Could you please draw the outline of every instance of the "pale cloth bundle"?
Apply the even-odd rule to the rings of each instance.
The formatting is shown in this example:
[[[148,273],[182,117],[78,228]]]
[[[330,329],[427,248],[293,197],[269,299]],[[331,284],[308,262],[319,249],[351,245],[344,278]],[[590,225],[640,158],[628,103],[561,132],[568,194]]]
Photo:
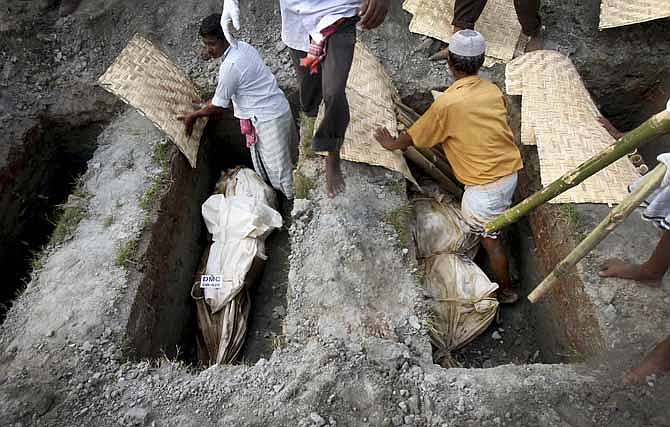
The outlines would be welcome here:
[[[214,313],[223,308],[242,288],[253,261],[257,254],[264,256],[259,250],[259,239],[264,240],[271,231],[282,226],[282,219],[280,213],[263,203],[250,197],[244,196],[225,197],[221,193],[210,197],[202,206],[202,214],[208,230],[212,235],[213,242],[211,246],[205,274],[223,275],[224,287],[219,289],[205,288],[205,299]]]
[[[248,289],[266,258],[264,251],[264,240],[274,229],[282,226],[282,217],[275,209],[277,201],[275,192],[253,171],[241,167],[223,174],[216,186],[217,194],[212,195],[202,206],[202,214],[213,241],[203,259],[199,274],[223,275],[223,287],[201,289],[197,281],[192,290],[192,296],[196,302],[199,332],[198,341],[199,360],[206,365],[232,362],[238,355],[245,340],[250,308],[250,302]]]
[[[417,245],[418,257],[425,258],[442,253],[453,253],[474,256],[478,246],[479,240],[476,235],[472,234],[456,203],[448,200],[442,202],[429,198],[415,200],[416,223],[415,238]]]
[[[450,361],[449,353],[466,345],[485,330],[496,316],[498,305],[495,295],[498,285],[490,281],[485,274],[471,259],[477,252],[479,238],[473,234],[463,218],[457,200],[429,184],[421,187],[432,197],[428,198],[421,197],[415,198],[416,224],[414,232],[419,256],[424,259],[426,285],[431,297],[430,305],[432,314],[429,330],[433,342],[440,354],[448,357],[444,360]],[[451,365],[456,364],[451,360]]]
[[[432,340],[439,349],[449,352],[461,348],[486,330],[497,314],[498,303],[493,293],[499,288],[497,284],[491,282],[480,268],[470,259],[454,254],[441,254],[430,258],[426,262],[426,280],[432,295],[431,308],[433,315],[430,330]]]

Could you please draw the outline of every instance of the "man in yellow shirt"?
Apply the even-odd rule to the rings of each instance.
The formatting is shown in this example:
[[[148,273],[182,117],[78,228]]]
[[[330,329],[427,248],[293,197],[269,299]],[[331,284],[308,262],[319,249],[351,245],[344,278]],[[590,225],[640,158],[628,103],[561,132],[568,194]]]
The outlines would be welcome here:
[[[449,46],[449,67],[456,81],[432,105],[428,110],[407,132],[395,138],[384,128],[377,129],[374,136],[383,147],[390,150],[405,149],[412,145],[425,148],[441,145],[457,179],[466,186],[462,201],[462,213],[471,230],[482,237],[482,244],[489,257],[493,274],[500,286],[498,297],[502,303],[515,303],[519,296],[512,288],[506,252],[497,234],[485,234],[484,225],[510,207],[517,182],[517,171],[523,168],[520,152],[514,143],[512,132],[507,121],[507,106],[505,98],[496,85],[479,77],[478,72],[483,64],[486,44],[482,34],[472,30],[461,30],[454,35]]]

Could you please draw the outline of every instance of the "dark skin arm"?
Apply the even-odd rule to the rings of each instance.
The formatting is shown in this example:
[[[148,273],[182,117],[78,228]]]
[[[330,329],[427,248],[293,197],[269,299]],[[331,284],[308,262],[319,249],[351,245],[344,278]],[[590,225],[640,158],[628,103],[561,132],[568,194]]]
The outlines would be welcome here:
[[[619,139],[625,134],[621,132],[609,121],[609,120],[602,116],[598,118],[598,120],[603,127],[608,131],[613,138],[618,140]]]
[[[406,133],[403,133],[396,138],[392,136],[388,130],[383,127],[379,127],[381,128],[377,128],[374,134],[375,139],[379,142],[381,146],[390,151],[399,150],[405,151],[409,147],[413,145],[413,141],[410,135]]]
[[[360,25],[363,29],[370,30],[379,26],[384,20],[388,11],[389,5],[389,0],[366,0],[363,5],[359,13],[361,18]]]
[[[197,119],[201,117],[205,117],[220,114],[227,109],[212,105],[210,100],[195,111],[177,116],[177,119],[183,122],[185,126],[185,133],[190,136],[193,130],[193,127]],[[200,102],[194,101],[194,105]]]

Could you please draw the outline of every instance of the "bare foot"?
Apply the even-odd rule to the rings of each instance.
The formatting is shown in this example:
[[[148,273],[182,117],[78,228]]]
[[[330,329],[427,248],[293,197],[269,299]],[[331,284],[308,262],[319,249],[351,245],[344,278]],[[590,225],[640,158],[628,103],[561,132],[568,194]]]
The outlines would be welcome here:
[[[339,151],[332,151],[334,152],[329,152],[326,161],[326,187],[329,198],[333,198],[338,194],[342,193],[345,189],[345,182],[341,170]]]
[[[624,383],[629,384],[638,384],[645,381],[650,376],[663,374],[670,371],[670,338],[668,338],[657,345],[652,352],[645,357],[641,364],[629,372],[624,379]]]
[[[601,266],[599,274],[600,277],[616,277],[626,279],[634,280],[651,287],[660,287],[663,276],[651,271],[642,264],[634,264],[623,261],[619,259],[607,259]]]
[[[540,50],[543,48],[542,43],[539,37],[537,36],[532,36],[529,40],[526,46],[525,51],[526,52],[530,52],[538,50]]]
[[[449,51],[447,46],[429,57],[430,62],[431,61],[436,61],[448,59],[449,55]]]
[[[429,59],[431,61],[436,61],[448,59],[449,55],[449,51],[447,46],[430,56]],[[454,34],[463,29],[457,26],[453,26],[452,34]]]

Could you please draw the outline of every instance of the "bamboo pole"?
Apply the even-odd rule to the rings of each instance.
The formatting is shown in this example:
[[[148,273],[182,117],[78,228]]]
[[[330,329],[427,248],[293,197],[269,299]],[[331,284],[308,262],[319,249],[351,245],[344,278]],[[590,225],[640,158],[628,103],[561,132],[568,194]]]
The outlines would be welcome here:
[[[660,162],[644,179],[644,182],[618,205],[610,211],[603,221],[573,250],[554,269],[531,293],[527,298],[534,304],[547,292],[573,267],[604,239],[608,235],[625,220],[627,216],[647,198],[661,183],[667,170],[666,166]]]
[[[463,190],[444,174],[441,170],[414,147],[409,147],[405,152],[405,156],[419,167],[430,176],[437,181],[438,184],[445,190],[459,198],[462,197]]]
[[[670,103],[668,109],[657,114],[635,129],[627,133],[616,142],[563,176],[508,210],[490,222],[485,227],[485,232],[490,233],[495,232],[517,221],[532,210],[582,182],[588,178],[645,143],[653,137],[665,133],[670,133]]]
[[[462,189],[457,183],[458,181],[451,167],[446,159],[438,153],[438,150],[412,147],[414,150],[419,151],[421,155],[435,166],[444,177],[438,178],[444,181],[445,176],[451,183],[449,186],[452,190],[448,190],[454,194],[455,188],[459,188],[458,194],[462,194]],[[398,110],[398,117],[400,122],[407,128],[411,127],[420,116],[413,110],[397,99],[395,103]],[[418,159],[417,153],[411,153],[412,159],[405,151],[405,156],[426,171],[425,161]],[[432,178],[438,179],[427,171]]]

